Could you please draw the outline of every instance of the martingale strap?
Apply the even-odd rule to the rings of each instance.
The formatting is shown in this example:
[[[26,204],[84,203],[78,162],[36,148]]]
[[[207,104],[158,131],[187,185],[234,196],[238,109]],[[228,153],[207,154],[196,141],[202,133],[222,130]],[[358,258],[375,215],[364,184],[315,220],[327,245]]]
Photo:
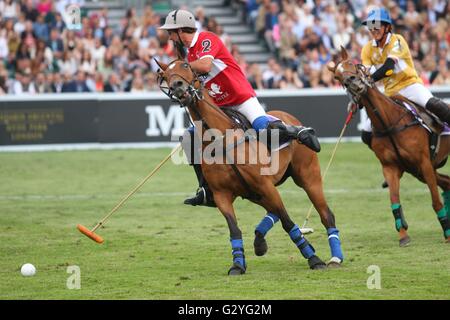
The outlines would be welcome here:
[[[394,140],[392,130],[396,127],[388,127],[379,113],[378,109],[374,106],[372,102],[370,102],[370,106],[372,110],[382,125],[384,129],[385,130],[381,132],[387,133],[382,137],[386,136],[388,137],[399,161],[404,170],[408,172],[417,178],[421,177],[420,172],[419,172],[414,168],[409,167],[405,162],[405,160],[401,157],[400,152],[397,145]],[[407,126],[409,127],[408,128],[419,123],[416,119],[410,123],[414,125]],[[377,132],[374,131],[373,133],[375,137],[379,137]],[[403,116],[398,120],[400,121],[404,116]],[[406,128],[401,129],[405,131]],[[417,123],[414,124],[413,124],[416,121]]]
[[[191,70],[195,76],[193,81],[190,83],[189,87],[190,93],[194,95],[194,96],[191,102],[192,110],[202,123],[204,129],[206,130],[210,129],[210,127],[199,111],[193,104],[197,103],[202,100],[209,106],[214,108],[214,106],[205,99],[201,93],[201,90],[203,90],[203,86],[199,89],[195,89],[193,83],[198,80],[197,76],[191,67]],[[244,198],[251,200],[259,201],[262,197],[258,194],[252,191],[252,189],[240,172],[236,165],[231,161],[229,161],[232,169],[238,178],[240,182],[246,189],[248,196]],[[168,91],[162,90],[166,95],[174,101],[180,103],[180,107],[189,107],[182,104],[182,102],[178,99],[174,99],[171,89],[163,87]],[[233,144],[233,148],[242,143],[248,141],[253,138],[246,135],[244,139],[238,142],[238,144]],[[163,89],[162,84],[165,78],[161,77],[160,82],[160,88]],[[229,159],[225,144],[224,145],[224,150],[228,160]],[[189,83],[187,80],[180,76],[183,80]],[[176,12],[175,17],[176,19]]]
[[[237,167],[233,162],[234,161],[228,161],[231,163],[230,165],[240,182],[244,187],[246,190],[248,195],[246,197],[242,197],[248,199],[257,201],[261,200],[262,196],[253,191],[252,189],[243,176]],[[224,151],[227,158],[227,160],[229,160],[229,156],[227,150],[228,150],[224,143]],[[237,146],[238,144],[243,143],[238,141],[233,144],[233,148]],[[247,141],[251,137],[245,136],[245,141]]]
[[[421,123],[417,120],[415,120],[405,125],[398,127],[393,127],[389,128],[386,130],[382,131],[378,131],[374,132],[374,136],[379,137],[383,137],[391,135],[396,134],[405,130],[413,126],[419,125]]]

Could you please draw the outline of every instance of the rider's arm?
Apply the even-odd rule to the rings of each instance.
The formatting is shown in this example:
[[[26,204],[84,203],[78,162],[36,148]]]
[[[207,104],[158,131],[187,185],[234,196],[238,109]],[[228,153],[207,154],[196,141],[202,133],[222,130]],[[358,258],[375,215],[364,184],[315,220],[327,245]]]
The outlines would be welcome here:
[[[210,73],[212,66],[213,58],[209,56],[205,56],[203,57],[190,63],[192,69],[196,72],[200,74]]]
[[[390,58],[387,58],[387,59],[383,65],[373,73],[372,77],[375,82],[380,80],[393,74],[394,69],[395,67],[395,63],[394,59]]]

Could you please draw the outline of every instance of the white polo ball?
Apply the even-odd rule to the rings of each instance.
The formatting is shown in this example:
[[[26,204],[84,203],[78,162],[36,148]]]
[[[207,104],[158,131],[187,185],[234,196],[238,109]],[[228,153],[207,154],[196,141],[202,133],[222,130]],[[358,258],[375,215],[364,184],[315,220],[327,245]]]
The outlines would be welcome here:
[[[27,263],[21,267],[21,274],[24,276],[28,277],[30,276],[34,276],[36,272],[36,269],[33,264]]]

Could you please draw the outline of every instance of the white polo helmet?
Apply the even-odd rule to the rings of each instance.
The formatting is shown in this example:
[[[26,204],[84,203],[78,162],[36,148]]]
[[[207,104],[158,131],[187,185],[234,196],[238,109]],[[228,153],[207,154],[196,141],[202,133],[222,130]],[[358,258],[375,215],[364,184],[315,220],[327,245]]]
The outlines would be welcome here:
[[[158,29],[162,29],[169,30],[175,29],[186,28],[191,28],[196,29],[196,20],[194,16],[191,12],[184,10],[179,9],[181,10],[174,10],[170,12],[167,16],[165,20],[165,24]]]

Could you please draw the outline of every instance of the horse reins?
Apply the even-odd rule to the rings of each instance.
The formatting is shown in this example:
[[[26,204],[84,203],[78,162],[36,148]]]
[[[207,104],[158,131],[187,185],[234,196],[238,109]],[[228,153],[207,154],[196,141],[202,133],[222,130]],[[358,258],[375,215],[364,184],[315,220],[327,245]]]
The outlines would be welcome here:
[[[395,126],[409,113],[404,112],[402,116],[392,125],[388,127],[382,117],[378,109],[372,102],[367,99],[369,103],[369,106],[380,122],[384,129],[383,131],[379,132],[374,131],[374,137],[388,137],[390,142],[399,161],[404,170],[410,172],[414,176],[418,178],[420,176],[418,171],[414,169],[408,170],[409,167],[401,156],[397,145],[395,142],[393,135],[400,132],[405,130],[420,123],[416,120],[415,120],[399,128]],[[367,91],[367,87],[365,90],[361,90],[357,92],[357,96],[353,98],[353,93],[351,91],[350,94],[352,95],[353,99],[352,100],[357,103],[360,101],[362,94]],[[364,76],[359,78],[363,83],[372,88],[373,82],[367,79]],[[365,66],[361,64],[357,64],[356,67],[361,74],[365,75],[364,70]],[[344,72],[345,73],[357,74],[349,71]],[[349,88],[345,87],[347,90]]]
[[[386,124],[383,120],[380,114],[378,109],[376,108],[372,102],[368,101],[371,108],[374,113],[377,117],[385,130],[381,132],[374,132],[374,137],[388,137],[392,145],[398,159],[400,163],[404,170],[409,172],[416,177],[419,177],[419,173],[416,169],[408,170],[409,167],[401,156],[397,145],[395,142],[393,135],[404,130],[408,128],[419,124],[418,120],[413,121],[406,125],[405,125],[399,129],[393,126],[389,127]],[[397,123],[404,118],[407,113],[405,112],[403,116],[396,122]]]
[[[164,79],[164,76],[158,75],[161,79],[159,84],[161,91],[168,96],[171,100],[180,104],[180,107],[183,107],[186,111],[188,113],[186,109],[189,107],[195,112],[195,114],[200,120],[204,129],[208,130],[211,128],[194,105],[197,101],[198,102],[202,101],[215,110],[217,107],[212,104],[204,98],[202,92],[204,88],[196,73],[188,63],[190,69],[194,76],[194,80],[190,82],[186,79],[180,75],[176,74],[172,74],[171,76],[178,76],[184,81],[189,84],[187,89],[189,93],[193,98],[187,106],[180,98],[175,97],[170,87],[162,87],[162,82],[166,80],[167,84],[169,83],[168,79]],[[246,198],[253,200],[260,200],[261,196],[254,192],[241,173],[235,164],[230,161],[230,166],[238,178],[240,182],[246,190],[248,195]],[[201,85],[199,88],[195,88],[195,83],[198,81]],[[229,161],[228,155],[226,151],[226,146],[224,145],[225,155]],[[193,124],[189,116],[188,118],[192,125]],[[232,123],[233,126],[236,130],[236,126]],[[233,148],[238,145],[233,144]],[[163,88],[168,90],[166,92]]]

